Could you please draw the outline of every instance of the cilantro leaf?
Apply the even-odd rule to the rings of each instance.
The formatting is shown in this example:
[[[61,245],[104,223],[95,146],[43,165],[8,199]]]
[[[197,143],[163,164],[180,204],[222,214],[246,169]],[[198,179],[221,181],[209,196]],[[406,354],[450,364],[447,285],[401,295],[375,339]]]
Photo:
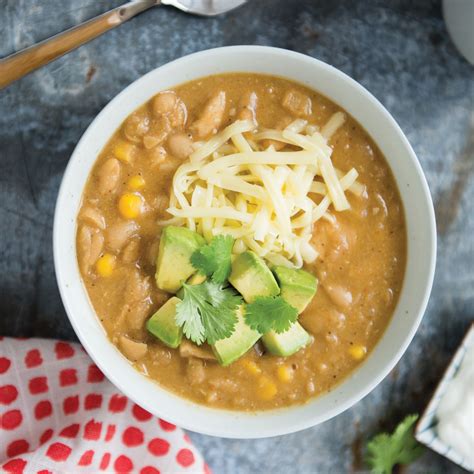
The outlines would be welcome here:
[[[391,474],[395,465],[400,464],[408,464],[416,460],[422,454],[424,449],[416,440],[413,435],[413,431],[412,427],[418,418],[418,415],[409,415],[398,425],[393,434],[381,433],[370,440],[367,446],[367,455],[366,460],[373,474]]]
[[[263,334],[273,330],[280,334],[290,328],[292,323],[296,322],[298,315],[298,311],[280,296],[273,297],[257,297],[254,302],[250,303],[246,307],[245,319],[248,325],[253,329]]]
[[[200,300],[199,295],[192,291],[188,291],[187,288],[192,288],[184,283],[184,297],[181,303],[178,304],[176,308],[176,313],[175,320],[177,325],[183,328],[183,332],[186,337],[200,346],[205,340],[205,330],[199,311],[199,304]]]
[[[209,292],[209,299],[212,307],[208,307],[208,311],[201,313],[203,323],[206,330],[207,342],[212,345],[218,340],[226,338],[230,336],[234,330],[237,321],[236,312],[239,305],[242,304],[242,298],[229,288],[219,290],[217,299],[215,292]],[[209,287],[212,284],[208,283]]]
[[[212,277],[212,282],[223,284],[227,279],[231,270],[231,254],[234,242],[233,236],[228,235],[218,235],[208,244],[195,251],[191,257],[191,263],[200,274]]]
[[[230,336],[234,330],[237,319],[236,312],[237,308],[242,302],[241,296],[236,294],[236,292],[229,288],[224,288],[220,285],[213,282],[206,281],[198,285],[183,285],[184,291],[184,297],[182,302],[177,305],[176,323],[183,327],[183,331],[186,337],[199,345],[206,340],[209,344],[213,344],[218,340],[226,338]]]

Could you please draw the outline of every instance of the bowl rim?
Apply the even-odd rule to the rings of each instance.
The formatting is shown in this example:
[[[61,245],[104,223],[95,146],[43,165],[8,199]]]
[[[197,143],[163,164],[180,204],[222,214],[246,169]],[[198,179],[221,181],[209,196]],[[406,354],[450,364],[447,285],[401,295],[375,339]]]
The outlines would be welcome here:
[[[302,430],[326,421],[349,408],[371,392],[388,374],[398,362],[412,340],[426,310],[433,282],[436,259],[436,229],[434,209],[428,185],[420,164],[410,144],[396,121],[380,102],[366,89],[348,75],[328,64],[307,55],[275,47],[242,45],[216,48],[202,51],[185,56],[160,66],[137,79],[115,96],[92,121],[74,149],[62,179],[55,210],[53,236],[54,267],[60,294],[69,319],[78,338],[90,356],[111,382],[128,397],[152,413],[182,427],[199,433],[221,437],[247,439],[277,436]],[[63,225],[76,226],[76,215],[66,214],[69,186],[75,180],[74,171],[80,152],[98,124],[112,110],[116,108],[122,99],[136,90],[153,76],[196,61],[215,58],[228,54],[267,55],[273,58],[288,59],[309,67],[318,68],[341,81],[377,109],[399,141],[417,180],[427,215],[427,258],[423,284],[423,292],[416,303],[416,315],[407,330],[400,345],[388,361],[346,399],[318,415],[307,413],[315,402],[328,395],[320,395],[307,404],[251,413],[209,408],[184,399],[153,383],[157,389],[155,394],[169,401],[168,409],[174,401],[177,406],[171,413],[156,406],[145,397],[139,396],[134,384],[142,383],[127,369],[125,364],[142,379],[147,379],[135,370],[109,341],[104,330],[102,339],[115,350],[125,362],[114,368],[108,354],[108,363],[100,353],[110,350],[97,342],[92,343],[91,323],[80,317],[73,304],[76,295],[70,281],[61,260],[67,253],[63,236]],[[354,378],[369,361],[370,357],[338,385],[335,390]],[[238,66],[234,72],[256,72]],[[289,414],[298,412],[298,421],[291,421]],[[200,419],[184,418],[193,412]],[[127,384],[123,370],[134,383]],[[394,314],[384,333],[386,334],[394,319]],[[376,347],[380,346],[385,336],[381,335]],[[287,79],[299,82],[288,72]],[[203,423],[207,416],[213,419],[207,423]],[[256,416],[263,421],[255,424]],[[83,285],[77,267],[76,274]],[[385,155],[391,169],[390,157]],[[327,98],[340,105],[333,97]],[[183,83],[188,79],[174,82]],[[214,71],[210,75],[221,73]],[[251,432],[246,431],[250,425]]]

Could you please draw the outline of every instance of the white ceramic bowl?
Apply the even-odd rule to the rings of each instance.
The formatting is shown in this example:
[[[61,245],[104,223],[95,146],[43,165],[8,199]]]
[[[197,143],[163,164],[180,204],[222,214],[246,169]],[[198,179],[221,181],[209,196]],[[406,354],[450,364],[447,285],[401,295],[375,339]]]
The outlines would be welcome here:
[[[179,59],[150,72],[130,85],[110,102],[93,121],[79,142],[68,164],[60,190],[56,208],[53,239],[55,266],[60,292],[72,326],[89,354],[104,373],[127,396],[152,413],[187,429],[210,435],[239,438],[258,438],[285,434],[308,428],[331,418],[350,407],[371,391],[391,370],[403,354],[418,328],[427,304],[434,274],[436,250],[435,218],[428,186],[416,156],[399,126],[383,106],[364,88],[345,74],[319,60],[286,50],[255,46],[236,46],[204,51]],[[90,303],[81,279],[76,258],[76,218],[87,177],[100,151],[114,132],[129,114],[159,91],[204,76],[235,71],[271,74],[297,81],[319,92],[339,105],[353,116],[373,138],[388,161],[400,189],[405,208],[408,237],[408,257],[404,285],[395,313],[383,337],[361,367],[329,393],[300,406],[270,411],[251,413],[220,410],[201,406],[172,394],[137,372],[109,341]]]

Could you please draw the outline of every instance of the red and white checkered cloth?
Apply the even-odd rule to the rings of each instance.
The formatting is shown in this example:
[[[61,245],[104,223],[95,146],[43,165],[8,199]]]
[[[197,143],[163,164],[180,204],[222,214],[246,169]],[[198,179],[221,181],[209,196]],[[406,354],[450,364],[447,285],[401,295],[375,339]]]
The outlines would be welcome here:
[[[31,474],[94,473],[113,473],[166,474],[189,473],[209,474],[210,470],[186,434],[179,428],[152,415],[125,397],[107,380],[80,345],[53,340],[0,338],[0,464],[2,472]]]

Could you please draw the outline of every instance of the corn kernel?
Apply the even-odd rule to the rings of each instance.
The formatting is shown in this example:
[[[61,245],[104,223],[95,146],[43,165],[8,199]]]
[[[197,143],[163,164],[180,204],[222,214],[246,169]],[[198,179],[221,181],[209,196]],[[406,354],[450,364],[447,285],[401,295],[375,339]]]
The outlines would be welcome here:
[[[367,348],[365,346],[361,345],[354,345],[349,348],[349,353],[354,359],[359,360],[363,359],[365,356],[367,352]]]
[[[254,375],[258,375],[262,372],[260,368],[254,361],[244,360],[243,359],[242,363],[245,368],[250,374]]]
[[[135,175],[130,178],[128,182],[128,187],[132,189],[137,190],[141,188],[145,185],[145,181],[143,177],[139,175]]]
[[[106,253],[96,261],[96,269],[99,276],[104,277],[108,277],[112,274],[115,267],[116,261],[116,257],[110,254]]]
[[[135,193],[125,193],[120,197],[118,205],[119,211],[122,215],[124,217],[128,219],[133,219],[137,217],[141,214],[143,203],[141,196]]]
[[[275,396],[277,392],[277,388],[274,382],[267,377],[263,376],[259,379],[258,388],[258,395],[262,400],[269,401]]]
[[[114,155],[120,160],[126,163],[128,163],[132,160],[133,154],[135,148],[134,145],[129,142],[124,141],[120,141],[115,145],[114,150]]]
[[[294,373],[293,369],[291,367],[284,365],[277,367],[277,375],[278,379],[282,382],[288,382],[292,380]]]

